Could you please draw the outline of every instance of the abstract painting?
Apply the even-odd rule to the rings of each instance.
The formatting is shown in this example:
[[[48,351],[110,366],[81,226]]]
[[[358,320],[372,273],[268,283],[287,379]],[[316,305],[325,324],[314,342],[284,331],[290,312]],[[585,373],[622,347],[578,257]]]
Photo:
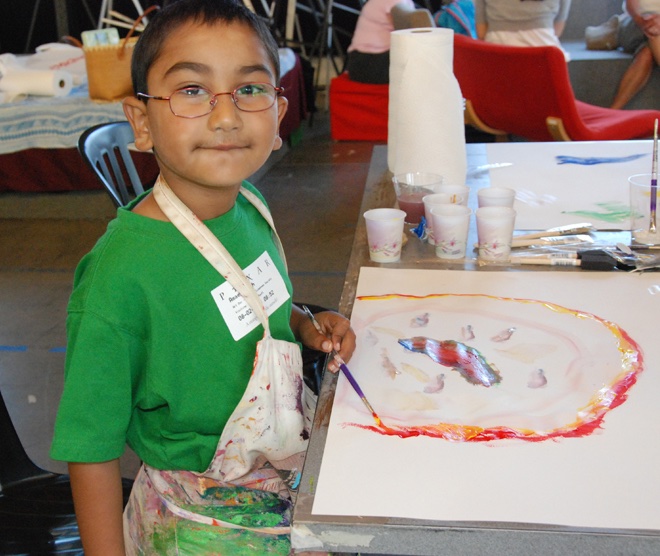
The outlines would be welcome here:
[[[358,349],[348,365],[379,418],[375,420],[343,377],[339,378],[312,513],[335,515],[368,515],[456,521],[508,521],[576,526],[660,529],[660,514],[653,509],[660,491],[660,478],[655,470],[660,452],[660,370],[657,341],[652,333],[652,314],[660,309],[659,277],[612,273],[419,271],[362,268],[351,321],[358,338]],[[611,510],[625,503],[632,506],[624,512]]]

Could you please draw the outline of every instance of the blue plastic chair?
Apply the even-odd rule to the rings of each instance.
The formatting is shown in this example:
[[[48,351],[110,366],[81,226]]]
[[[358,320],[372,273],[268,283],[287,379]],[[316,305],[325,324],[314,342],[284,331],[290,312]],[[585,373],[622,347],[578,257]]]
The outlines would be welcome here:
[[[136,169],[128,147],[135,140],[131,125],[126,121],[101,124],[91,127],[82,134],[78,143],[78,149],[84,159],[95,173],[109,194],[116,206],[123,206],[136,196],[144,192],[144,188]]]

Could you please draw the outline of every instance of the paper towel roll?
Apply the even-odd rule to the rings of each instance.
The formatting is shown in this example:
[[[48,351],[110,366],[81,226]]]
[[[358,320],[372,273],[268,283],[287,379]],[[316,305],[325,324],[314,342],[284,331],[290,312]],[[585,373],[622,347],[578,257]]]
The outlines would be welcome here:
[[[408,172],[433,172],[444,176],[448,183],[465,184],[467,163],[466,158],[463,100],[457,81],[453,73],[453,31],[445,28],[430,28],[426,29],[408,29],[391,32],[388,138],[388,164],[390,171],[396,174]]]
[[[55,96],[62,96],[66,95],[71,91],[73,84],[73,78],[71,74],[67,72],[58,70],[52,71],[28,70],[20,68],[10,68],[0,79],[0,90],[15,95],[23,94],[30,95]]]

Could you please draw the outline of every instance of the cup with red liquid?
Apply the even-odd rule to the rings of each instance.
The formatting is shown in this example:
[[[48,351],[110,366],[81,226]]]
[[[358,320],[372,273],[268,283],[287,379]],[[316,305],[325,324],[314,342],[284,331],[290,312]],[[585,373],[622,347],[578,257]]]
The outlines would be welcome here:
[[[406,213],[405,221],[407,224],[418,225],[425,213],[423,198],[427,195],[435,193],[443,182],[443,177],[439,174],[424,172],[409,172],[395,175],[392,179],[399,208]]]

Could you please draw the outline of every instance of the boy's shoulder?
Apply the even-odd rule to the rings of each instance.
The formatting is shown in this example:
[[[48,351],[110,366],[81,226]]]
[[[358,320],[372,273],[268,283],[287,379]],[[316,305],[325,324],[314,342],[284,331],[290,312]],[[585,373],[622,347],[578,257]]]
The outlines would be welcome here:
[[[250,191],[255,194],[265,203],[266,203],[266,201],[263,195],[254,185],[249,182],[245,180],[242,182],[242,186],[249,191]]]
[[[152,259],[159,256],[158,247],[163,242],[159,239],[170,237],[178,240],[178,235],[172,233],[168,223],[142,217],[131,212],[128,205],[126,208],[119,208],[115,217],[108,224],[107,228],[90,251],[81,259],[76,272],[76,279],[80,278],[82,273],[91,271],[95,274],[99,271],[105,274],[122,274],[141,261],[150,264],[146,259]]]

